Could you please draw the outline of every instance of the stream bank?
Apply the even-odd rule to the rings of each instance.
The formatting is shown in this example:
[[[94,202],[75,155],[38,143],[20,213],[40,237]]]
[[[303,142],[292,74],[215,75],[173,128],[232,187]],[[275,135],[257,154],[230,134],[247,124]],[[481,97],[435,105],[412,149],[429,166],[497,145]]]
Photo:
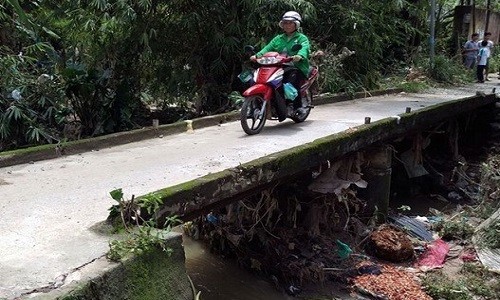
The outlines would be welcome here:
[[[405,299],[437,299],[441,296],[431,279],[444,267],[447,258],[459,258],[463,261],[459,268],[481,273],[493,284],[498,283],[498,278],[483,269],[471,243],[473,228],[481,223],[487,215],[480,217],[471,213],[475,210],[481,210],[488,204],[490,212],[498,205],[498,198],[493,199],[498,188],[496,183],[489,187],[490,191],[486,195],[484,182],[491,181],[499,175],[486,172],[485,166],[492,164],[495,170],[495,159],[487,161],[489,154],[494,154],[499,145],[496,123],[490,123],[493,118],[483,118],[477,122],[470,122],[475,116],[469,116],[390,142],[393,152],[390,218],[385,219],[395,231],[388,231],[390,235],[402,239],[387,247],[404,244],[403,239],[410,241],[411,256],[394,261],[376,256],[373,234],[381,227],[374,215],[377,208],[364,201],[363,175],[360,168],[365,162],[359,153],[349,154],[321,169],[309,172],[227,206],[214,209],[208,214],[184,225],[186,234],[205,242],[210,252],[225,259],[231,259],[236,265],[265,280],[278,291],[299,299],[330,299],[337,296],[332,287],[355,299],[362,299],[367,295],[379,299],[399,299],[391,293],[391,279],[405,278],[405,286],[392,286],[399,294],[406,293]],[[443,241],[448,249],[440,266],[427,269],[419,264],[427,250],[432,248],[434,241]],[[322,172],[335,168],[334,185],[338,187],[329,193],[319,193],[314,183]],[[430,234],[432,241],[412,236],[412,232],[394,220],[407,220],[403,218],[418,219],[426,233]],[[480,299],[496,299],[496,290],[490,288],[491,294],[482,293]],[[408,167],[408,158],[402,154],[409,152],[415,162],[412,169]],[[376,281],[380,274],[388,275],[381,283]],[[448,257],[450,249],[460,252]]]

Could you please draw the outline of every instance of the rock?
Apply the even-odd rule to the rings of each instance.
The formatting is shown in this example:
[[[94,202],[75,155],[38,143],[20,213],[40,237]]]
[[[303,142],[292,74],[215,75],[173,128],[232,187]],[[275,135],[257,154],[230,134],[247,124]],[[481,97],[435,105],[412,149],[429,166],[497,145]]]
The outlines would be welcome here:
[[[384,224],[375,230],[370,236],[367,250],[373,255],[384,260],[395,262],[400,262],[409,260],[414,257],[414,251],[412,243],[409,237],[400,229],[394,226]]]

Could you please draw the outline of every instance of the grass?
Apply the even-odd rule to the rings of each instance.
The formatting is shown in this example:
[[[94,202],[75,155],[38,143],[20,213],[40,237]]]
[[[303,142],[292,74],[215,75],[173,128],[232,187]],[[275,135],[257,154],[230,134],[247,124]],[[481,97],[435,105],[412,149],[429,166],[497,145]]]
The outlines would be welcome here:
[[[423,279],[422,283],[428,295],[435,299],[458,300],[469,300],[476,299],[491,300],[500,299],[500,276],[494,275],[488,271],[478,263],[465,263],[462,268],[457,277],[452,279],[447,277],[443,272],[439,271],[428,275]]]
[[[459,220],[443,220],[439,222],[436,226],[436,230],[439,232],[441,237],[446,240],[467,240],[471,238],[474,232],[474,227],[467,222],[467,218],[463,217]]]
[[[487,248],[497,249],[500,248],[500,221],[497,220],[496,222],[487,228],[483,229],[482,236],[481,235],[482,238],[480,242],[480,246]]]
[[[411,82],[403,81],[405,82],[401,82],[397,87],[403,89],[403,91],[407,92],[408,93],[417,93],[425,90],[431,87],[430,86],[426,81],[419,82],[413,81],[415,82]]]
[[[500,299],[500,276],[492,276],[492,274],[481,265],[478,263],[465,263],[462,268],[461,273],[465,276],[467,289],[468,288],[475,296],[479,296],[483,299]]]
[[[466,288],[461,280],[452,280],[448,278],[441,272],[440,272],[430,274],[423,279],[422,283],[425,288],[426,293],[434,299],[459,300],[471,300],[473,299],[469,292]]]

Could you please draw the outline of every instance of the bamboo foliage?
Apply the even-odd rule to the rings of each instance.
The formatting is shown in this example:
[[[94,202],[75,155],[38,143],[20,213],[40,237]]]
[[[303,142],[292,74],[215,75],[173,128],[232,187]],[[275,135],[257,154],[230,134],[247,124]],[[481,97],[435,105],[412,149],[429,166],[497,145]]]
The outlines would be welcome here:
[[[303,17],[303,31],[312,39],[313,50],[326,49],[333,51],[346,47],[357,52],[345,60],[339,69],[340,64],[323,64],[336,69],[324,70],[332,78],[324,78],[336,84],[324,84],[335,92],[344,90],[376,87],[382,73],[390,70],[395,62],[405,60],[424,37],[427,2],[415,0],[399,0],[379,1],[357,0],[348,2],[337,0],[172,0],[168,1],[148,0],[71,0],[49,1],[0,0],[0,19],[14,25],[0,28],[2,41],[9,40],[1,52],[13,59],[20,52],[33,59],[34,68],[23,67],[19,77],[36,78],[43,73],[56,78],[58,83],[53,86],[61,91],[52,94],[63,96],[55,100],[57,109],[67,111],[64,122],[81,121],[84,135],[94,135],[140,127],[137,117],[144,108],[143,97],[165,103],[183,105],[188,100],[195,103],[198,113],[211,113],[227,109],[230,104],[227,96],[233,91],[243,89],[237,78],[247,57],[243,50],[244,45],[264,46],[280,30],[278,23],[283,13],[289,10],[297,10]],[[17,87],[1,80],[4,100]],[[0,129],[10,127],[0,122]]]

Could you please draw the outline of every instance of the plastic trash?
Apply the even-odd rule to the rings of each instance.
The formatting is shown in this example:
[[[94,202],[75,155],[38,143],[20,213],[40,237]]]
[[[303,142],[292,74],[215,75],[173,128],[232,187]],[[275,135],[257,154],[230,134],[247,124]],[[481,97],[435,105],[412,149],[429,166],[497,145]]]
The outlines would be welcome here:
[[[216,217],[213,213],[210,213],[206,216],[206,220],[210,223],[215,225],[218,221],[217,215]]]
[[[413,218],[411,218],[405,215],[399,215],[397,216],[388,216],[388,220],[396,226],[405,230],[411,235],[424,241],[432,241],[434,240],[431,230],[427,229],[425,223]]]
[[[11,92],[11,96],[14,100],[18,101],[22,99],[21,92],[17,89],[16,89]]]
[[[380,275],[382,272],[380,266],[376,265],[364,265],[357,268],[357,271],[359,275],[367,274],[374,275]]]
[[[294,296],[298,295],[302,290],[300,287],[297,287],[293,285],[290,285],[286,290],[286,291],[289,295]]]
[[[336,242],[336,243],[338,247],[337,254],[338,254],[340,258],[344,259],[348,258],[353,251],[348,245],[344,243],[337,239]]]
[[[441,239],[437,239],[429,245],[424,253],[420,256],[415,265],[418,267],[425,267],[426,269],[430,269],[441,268],[444,264],[447,255],[450,249],[449,245]]]
[[[298,92],[296,88],[290,83],[288,83],[288,82],[284,84],[284,94],[286,99],[294,101],[297,96],[298,96]]]
[[[253,75],[252,71],[248,70],[244,70],[243,72],[238,75],[238,78],[244,83],[248,83],[252,81],[253,79]]]

